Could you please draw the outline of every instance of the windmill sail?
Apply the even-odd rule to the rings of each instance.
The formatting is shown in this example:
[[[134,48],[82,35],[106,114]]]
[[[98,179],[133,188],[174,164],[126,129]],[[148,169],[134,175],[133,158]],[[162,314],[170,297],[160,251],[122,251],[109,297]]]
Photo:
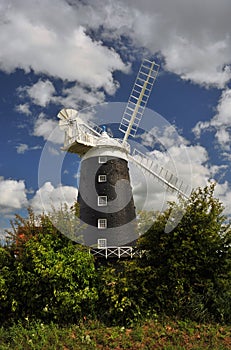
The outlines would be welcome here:
[[[130,135],[135,136],[146,107],[146,105],[159,70],[159,65],[154,62],[144,59],[142,63],[130,96],[122,118],[119,128],[119,130],[125,134],[124,139],[124,143]]]
[[[134,149],[133,154],[133,156],[129,156],[129,159],[138,165],[144,170],[150,174],[148,175],[154,176],[156,180],[160,182],[168,191],[178,192],[181,195],[186,198],[189,198],[190,192],[191,194],[191,189],[189,185],[185,184],[183,180],[179,178],[170,171],[166,169],[150,158],[145,155],[141,152],[136,149]]]

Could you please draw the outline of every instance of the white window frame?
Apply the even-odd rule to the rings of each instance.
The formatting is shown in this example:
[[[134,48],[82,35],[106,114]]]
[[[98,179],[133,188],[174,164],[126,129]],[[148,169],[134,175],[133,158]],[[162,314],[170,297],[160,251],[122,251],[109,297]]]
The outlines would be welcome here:
[[[98,239],[98,249],[108,248],[107,247],[107,239],[103,238],[99,238],[101,239]]]
[[[99,174],[98,177],[98,182],[100,183],[108,181],[107,180],[107,175],[105,174]]]
[[[107,206],[107,196],[103,195],[104,196],[98,196],[98,206]]]
[[[108,162],[107,161],[107,157],[105,156],[99,156],[98,158],[98,162],[101,164]]]
[[[98,221],[98,229],[106,229],[107,227],[107,219],[105,218],[99,218]]]

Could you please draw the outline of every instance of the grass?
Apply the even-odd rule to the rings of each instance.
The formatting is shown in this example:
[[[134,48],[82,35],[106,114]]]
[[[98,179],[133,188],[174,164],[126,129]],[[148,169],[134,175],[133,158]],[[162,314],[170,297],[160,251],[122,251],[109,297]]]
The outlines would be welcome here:
[[[119,327],[106,327],[102,323],[94,321],[90,321],[80,325],[73,325],[64,327],[60,327],[54,324],[46,325],[40,323],[28,324],[26,327],[19,323],[8,328],[0,328],[0,350],[85,350],[98,349],[109,350],[114,349],[151,350],[155,349],[170,350],[177,349],[182,350],[211,349],[222,350],[231,349],[231,336],[230,327],[226,326],[205,324],[198,324],[190,322],[178,321],[171,321],[159,322],[150,320],[140,325],[136,325],[131,328]]]

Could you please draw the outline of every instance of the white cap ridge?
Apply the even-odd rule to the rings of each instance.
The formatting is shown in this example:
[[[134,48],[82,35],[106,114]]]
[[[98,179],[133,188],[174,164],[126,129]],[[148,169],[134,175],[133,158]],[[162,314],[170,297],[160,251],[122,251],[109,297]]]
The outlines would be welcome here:
[[[111,156],[124,159],[127,160],[127,154],[129,150],[123,145],[122,146],[122,141],[119,139],[115,139],[109,136],[107,132],[103,131],[101,135],[97,141],[96,146],[92,148],[84,155],[83,159],[85,159],[96,156]]]

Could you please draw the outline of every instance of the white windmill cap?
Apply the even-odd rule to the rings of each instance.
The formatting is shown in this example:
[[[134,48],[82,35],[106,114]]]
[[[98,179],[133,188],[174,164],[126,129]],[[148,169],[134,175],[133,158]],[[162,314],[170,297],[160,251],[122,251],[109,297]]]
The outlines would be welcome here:
[[[98,139],[96,143],[97,146],[109,146],[122,148],[122,145],[118,140],[111,137],[110,137],[106,131],[103,131],[101,134],[101,135]]]

